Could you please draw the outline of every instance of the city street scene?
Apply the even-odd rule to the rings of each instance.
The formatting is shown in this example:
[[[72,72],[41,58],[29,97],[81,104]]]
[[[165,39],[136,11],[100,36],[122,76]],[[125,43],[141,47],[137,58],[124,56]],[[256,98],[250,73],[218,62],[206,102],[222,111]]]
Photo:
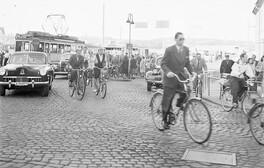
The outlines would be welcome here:
[[[264,28],[264,0],[199,0],[150,0],[77,0],[73,1],[53,0],[2,0],[0,7],[0,168],[110,168],[120,167],[145,168],[264,168]]]

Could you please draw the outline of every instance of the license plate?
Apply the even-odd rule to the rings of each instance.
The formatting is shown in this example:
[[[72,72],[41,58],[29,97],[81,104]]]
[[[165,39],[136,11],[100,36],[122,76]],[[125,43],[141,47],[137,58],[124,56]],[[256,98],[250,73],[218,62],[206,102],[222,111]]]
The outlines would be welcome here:
[[[25,82],[16,82],[15,85],[18,86],[27,86],[29,84]]]

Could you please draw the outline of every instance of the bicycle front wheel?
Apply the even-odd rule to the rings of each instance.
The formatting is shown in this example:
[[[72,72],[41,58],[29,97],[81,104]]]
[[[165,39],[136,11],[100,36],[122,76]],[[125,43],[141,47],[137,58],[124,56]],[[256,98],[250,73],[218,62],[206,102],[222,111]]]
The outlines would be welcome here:
[[[208,109],[202,101],[197,99],[190,99],[187,103],[184,110],[184,116],[183,114],[184,124],[185,128],[188,133],[193,140],[197,143],[201,144],[205,142],[210,138],[212,130],[212,127],[211,116]]]
[[[221,95],[221,103],[222,107],[226,112],[230,112],[233,108],[233,97],[231,93],[231,88],[227,88],[229,87],[225,88],[222,94]]]
[[[252,134],[254,138],[259,144],[264,145],[264,110],[264,104],[255,104],[252,108],[249,113],[250,123],[250,129]]]
[[[241,102],[243,110],[243,113],[244,111],[245,115],[249,115],[248,114],[250,110],[253,106],[253,105],[257,103],[257,100],[261,99],[261,96],[256,92],[248,92],[242,100]]]
[[[107,91],[107,86],[106,82],[102,82],[100,85],[100,94],[102,99],[104,99],[106,95]]]
[[[77,94],[76,92],[77,98],[77,99],[82,100],[84,97],[85,92],[86,88],[86,82],[85,78],[81,77],[77,79],[77,89],[76,90]]]
[[[163,94],[159,92],[157,92],[152,96],[150,104],[151,109],[151,113],[153,121],[155,125],[158,130],[163,131],[164,129],[164,124],[162,114],[162,104],[161,104],[162,102]]]
[[[71,98],[74,94],[75,88],[73,85],[68,87],[68,92]]]

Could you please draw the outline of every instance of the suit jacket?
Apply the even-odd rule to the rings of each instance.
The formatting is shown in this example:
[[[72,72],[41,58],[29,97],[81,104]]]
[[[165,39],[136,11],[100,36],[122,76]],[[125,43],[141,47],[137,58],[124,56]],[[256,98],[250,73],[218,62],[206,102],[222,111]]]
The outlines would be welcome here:
[[[169,78],[165,75],[169,72],[172,72],[180,76],[182,75],[180,74],[184,74],[184,68],[186,67],[191,74],[193,71],[191,64],[190,66],[189,54],[189,50],[187,47],[183,46],[183,49],[181,53],[178,50],[175,44],[172,46],[168,47],[165,52],[165,53],[161,62],[161,67],[163,71],[163,85],[172,88],[177,88],[178,85],[177,84],[179,83],[175,77],[171,78]]]
[[[228,60],[228,62],[227,64],[227,60],[223,60],[220,67],[220,73],[231,73],[232,69],[231,69],[234,63],[234,61],[232,60]]]
[[[198,59],[192,59],[191,62],[191,64],[193,68],[194,72],[199,73],[203,73],[203,71],[207,71],[207,67],[206,63],[204,59],[200,59],[199,61],[199,65],[198,63]]]
[[[74,69],[79,69],[83,68],[84,64],[84,57],[81,55],[79,55],[79,59],[77,61],[77,54],[73,54],[73,56],[72,54],[68,62],[72,67]]]

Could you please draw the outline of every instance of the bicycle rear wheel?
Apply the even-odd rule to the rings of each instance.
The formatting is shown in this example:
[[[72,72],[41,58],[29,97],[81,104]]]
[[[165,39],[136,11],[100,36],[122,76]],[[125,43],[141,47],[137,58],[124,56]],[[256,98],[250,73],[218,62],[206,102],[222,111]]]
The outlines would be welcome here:
[[[225,88],[222,94],[221,95],[221,103],[222,107],[226,112],[230,112],[233,108],[233,97],[231,93],[231,88],[227,88],[229,87]]]
[[[106,82],[102,82],[100,85],[100,94],[102,99],[104,99],[106,95],[107,91],[107,86]]]
[[[245,115],[249,115],[248,114],[250,110],[253,106],[255,104],[256,104],[258,99],[261,99],[261,96],[256,92],[248,92],[242,100],[241,102],[243,110],[243,113],[244,111]]]
[[[252,109],[251,109],[249,113],[250,123],[250,129],[252,134],[254,138],[259,144],[264,145],[264,110],[264,104],[255,104]]]
[[[75,87],[77,87],[76,91],[77,99],[82,100],[84,97],[85,92],[86,88],[86,83],[84,77],[81,77],[77,79],[77,86]]]
[[[207,141],[210,137],[212,131],[212,127],[211,116],[208,109],[202,101],[194,98],[195,99],[190,99],[187,103],[184,109],[184,116],[183,114],[184,124],[185,128],[191,138],[197,143],[201,144]]]
[[[152,96],[150,104],[151,109],[151,113],[153,121],[155,125],[158,130],[163,131],[164,129],[164,124],[162,114],[162,106],[161,102],[162,104],[163,93],[159,92],[157,92]]]

